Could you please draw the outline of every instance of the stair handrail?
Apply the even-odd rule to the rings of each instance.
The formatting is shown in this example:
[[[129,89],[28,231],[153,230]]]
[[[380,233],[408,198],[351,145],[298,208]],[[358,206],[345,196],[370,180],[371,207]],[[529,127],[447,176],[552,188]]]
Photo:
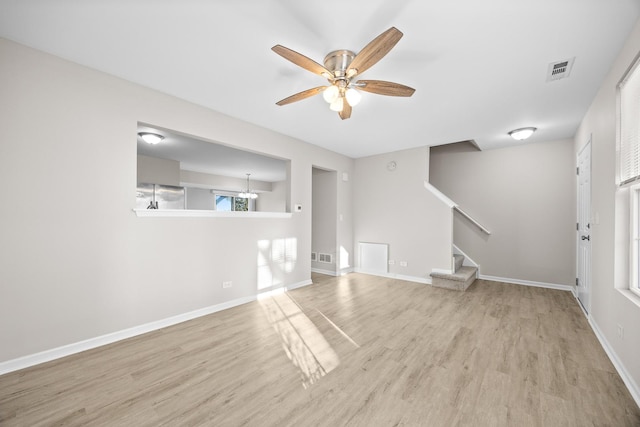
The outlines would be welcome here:
[[[491,231],[484,226],[476,220],[469,214],[466,211],[462,210],[458,204],[454,202],[438,189],[430,183],[428,181],[424,181],[424,186],[448,206],[453,209],[457,211],[466,218],[483,232],[487,234],[487,235],[491,235]]]
[[[491,231],[489,230],[472,217],[466,212],[463,210],[457,205],[456,205],[452,207],[482,231],[488,235],[491,235]]]

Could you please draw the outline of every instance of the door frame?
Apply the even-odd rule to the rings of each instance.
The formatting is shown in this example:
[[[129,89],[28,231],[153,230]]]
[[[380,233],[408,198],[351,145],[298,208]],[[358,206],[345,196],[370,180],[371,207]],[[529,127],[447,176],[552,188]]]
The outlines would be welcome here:
[[[591,236],[592,228],[591,202],[592,192],[592,135],[590,134],[587,142],[579,151],[576,158],[576,180],[577,186],[576,197],[577,209],[576,214],[577,218],[576,237],[576,299],[588,318],[591,311],[591,288],[592,244]],[[586,207],[587,212],[582,212],[580,181],[580,158],[587,149],[589,153],[588,159],[589,165],[588,171],[589,175],[588,183],[589,182],[588,194],[589,203]],[[587,262],[584,271],[586,277],[580,277],[581,273],[581,240],[584,235],[585,230],[580,230],[580,222],[581,214],[586,214],[587,221],[587,227],[586,234],[589,240],[587,245],[588,255],[586,258]],[[581,281],[586,294],[587,298],[581,299],[581,292],[580,283]]]

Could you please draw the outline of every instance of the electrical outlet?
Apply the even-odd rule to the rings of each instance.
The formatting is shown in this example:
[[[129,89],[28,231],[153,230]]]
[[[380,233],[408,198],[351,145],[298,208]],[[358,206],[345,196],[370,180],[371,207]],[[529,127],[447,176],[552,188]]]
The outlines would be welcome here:
[[[624,339],[624,327],[620,324],[617,325],[617,330],[618,336],[622,339]]]
[[[222,287],[224,288],[228,288],[232,287],[232,281],[223,281],[222,283]]]
[[[395,265],[395,260],[389,260],[388,263],[390,265]]]
[[[403,267],[407,267],[408,264],[407,261],[400,261],[400,266]]]

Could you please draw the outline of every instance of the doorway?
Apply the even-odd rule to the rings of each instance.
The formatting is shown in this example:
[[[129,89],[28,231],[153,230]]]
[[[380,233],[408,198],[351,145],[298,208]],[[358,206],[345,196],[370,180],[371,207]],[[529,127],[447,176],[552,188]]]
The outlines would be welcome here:
[[[590,309],[591,267],[591,214],[590,210],[591,202],[591,136],[584,148],[579,152],[577,162],[578,167],[577,171],[578,177],[577,206],[577,278],[576,282],[577,292],[577,298],[588,316]]]
[[[337,171],[327,170],[316,167],[312,167],[312,225],[311,248],[311,271],[334,276],[338,275],[338,268],[339,262],[337,248]]]

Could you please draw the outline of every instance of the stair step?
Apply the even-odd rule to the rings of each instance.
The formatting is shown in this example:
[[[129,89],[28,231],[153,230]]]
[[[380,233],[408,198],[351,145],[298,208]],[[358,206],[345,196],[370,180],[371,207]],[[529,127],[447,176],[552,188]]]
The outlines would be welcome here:
[[[453,255],[454,259],[455,270],[456,272],[463,266],[464,258],[465,258],[463,255],[459,254],[455,254]]]
[[[442,278],[455,281],[461,281],[463,282],[469,279],[471,277],[476,275],[477,269],[476,267],[464,266],[460,268],[456,272],[452,274],[440,273],[435,272],[430,274],[431,277],[438,278]]]
[[[436,273],[435,272],[430,274],[432,278],[432,286],[461,291],[465,291],[476,279],[477,269],[476,267],[463,266],[456,272],[452,274]]]

